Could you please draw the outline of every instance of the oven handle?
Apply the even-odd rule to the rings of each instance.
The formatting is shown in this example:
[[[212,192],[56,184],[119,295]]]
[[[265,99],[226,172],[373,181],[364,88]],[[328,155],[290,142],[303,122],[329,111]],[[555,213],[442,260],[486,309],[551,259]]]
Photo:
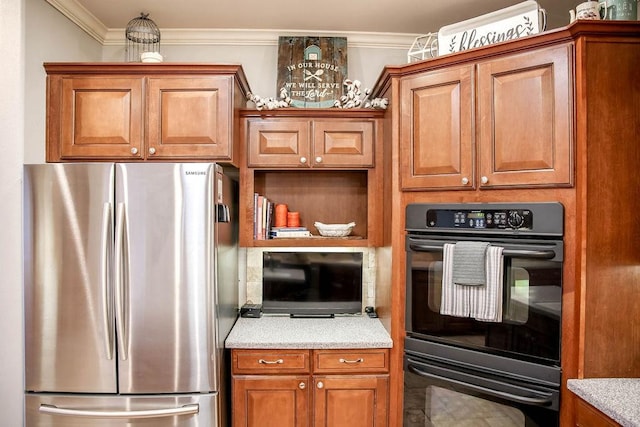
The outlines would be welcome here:
[[[427,372],[420,370],[413,363],[417,362],[407,358],[408,365],[407,367],[410,372],[426,378],[438,380],[457,385],[459,385],[471,390],[480,392],[489,395],[532,406],[551,406],[553,403],[551,393],[540,393],[540,397],[528,397],[496,390],[450,378]]]
[[[555,251],[551,249],[532,250],[524,249],[509,249],[507,245],[498,245],[504,247],[503,256],[527,258],[546,259],[551,259],[555,257]],[[441,252],[443,249],[443,245],[424,244],[410,243],[409,246],[411,250],[422,252]]]

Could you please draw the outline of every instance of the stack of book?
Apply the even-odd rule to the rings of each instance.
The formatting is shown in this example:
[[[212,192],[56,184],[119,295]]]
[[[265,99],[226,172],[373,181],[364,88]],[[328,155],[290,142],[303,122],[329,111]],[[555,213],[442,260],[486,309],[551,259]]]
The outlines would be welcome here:
[[[264,240],[269,238],[270,230],[272,222],[273,211],[274,203],[272,202],[264,196],[254,192],[254,240]]]
[[[258,193],[254,193],[254,240],[263,240],[275,238],[291,238],[312,237],[310,231],[305,227],[273,227],[274,217],[274,207],[275,203],[270,200],[265,196]]]
[[[292,238],[311,237],[310,231],[305,227],[271,227],[270,232],[270,238]]]

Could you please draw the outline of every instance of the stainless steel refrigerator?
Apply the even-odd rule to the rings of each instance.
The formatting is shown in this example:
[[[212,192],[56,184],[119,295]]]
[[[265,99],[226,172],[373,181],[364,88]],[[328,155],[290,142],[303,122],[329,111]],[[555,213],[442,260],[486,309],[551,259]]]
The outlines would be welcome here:
[[[221,166],[214,163],[114,163],[24,165],[25,378],[26,427],[115,426],[217,426],[226,424],[224,341],[237,316],[237,186]]]

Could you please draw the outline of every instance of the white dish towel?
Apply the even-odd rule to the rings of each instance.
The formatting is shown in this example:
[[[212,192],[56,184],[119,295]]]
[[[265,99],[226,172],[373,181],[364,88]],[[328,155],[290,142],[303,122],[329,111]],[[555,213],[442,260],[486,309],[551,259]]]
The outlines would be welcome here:
[[[442,266],[443,270],[442,277],[442,288],[440,314],[461,317],[469,317],[470,311],[470,286],[453,284],[453,259],[455,244],[445,243],[443,247],[443,261]]]
[[[498,246],[489,246],[486,255],[486,273],[487,277],[485,286],[470,286],[470,316],[480,321],[493,322],[498,322],[502,321],[503,292],[503,248]]]
[[[446,243],[443,247],[443,258],[442,289],[440,314],[461,317],[472,317],[480,321],[497,322],[502,321],[503,267],[503,247],[489,245],[486,254],[486,284],[481,286],[475,285],[461,285],[453,283],[453,257],[455,244]]]

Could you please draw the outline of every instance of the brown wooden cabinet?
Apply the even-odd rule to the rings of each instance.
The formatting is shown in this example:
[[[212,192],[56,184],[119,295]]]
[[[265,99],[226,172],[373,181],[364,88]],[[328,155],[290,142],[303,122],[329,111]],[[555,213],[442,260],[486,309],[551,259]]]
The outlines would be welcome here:
[[[636,378],[640,376],[640,330],[637,316],[640,297],[639,253],[640,229],[634,226],[640,207],[637,170],[640,159],[638,144],[640,86],[637,77],[640,61],[640,21],[578,21],[566,27],[519,39],[409,64],[386,67],[372,91],[372,97],[386,97],[391,100],[384,125],[389,151],[400,154],[401,162],[388,164],[384,174],[394,185],[385,194],[385,226],[390,227],[389,238],[383,243],[392,247],[389,256],[380,250],[378,264],[392,265],[390,272],[379,271],[376,277],[376,310],[391,312],[391,336],[396,344],[392,350],[391,397],[390,410],[392,422],[402,424],[402,376],[394,373],[402,371],[405,312],[406,255],[404,238],[406,206],[411,203],[494,202],[523,202],[556,201],[562,203],[565,212],[564,239],[561,364],[563,381],[560,403],[560,426],[576,425],[575,397],[566,387],[567,378]],[[513,82],[535,93],[539,86],[551,87],[563,81],[569,94],[568,103],[553,103],[553,109],[569,109],[569,180],[552,178],[544,185],[533,179],[527,184],[507,185],[509,174],[488,192],[477,180],[482,176],[480,155],[485,139],[480,134],[484,121],[496,120],[487,112],[533,107],[516,103],[498,107],[482,106],[482,86],[490,86],[480,74],[491,75],[496,97]],[[421,101],[420,84],[408,96],[404,90],[406,83],[425,75],[457,69],[462,82],[469,73],[476,99],[473,123],[475,135],[475,184],[481,190],[456,184],[406,181],[417,177],[406,174],[413,148],[406,146],[415,142],[407,136],[419,129],[419,135],[428,135],[428,129],[415,124],[430,123],[429,118],[416,119],[407,108]],[[551,146],[542,133],[540,144],[530,149],[533,159],[544,159]],[[549,104],[535,97],[529,102],[543,106],[540,117],[551,111]],[[429,164],[430,157],[418,158],[437,173],[454,173],[461,168],[452,160],[457,170],[440,172]],[[530,124],[517,121],[511,127],[527,129]],[[567,56],[569,77],[565,80],[565,62],[557,59]],[[529,54],[539,65],[526,68]],[[554,133],[550,122],[545,131],[548,138]],[[443,88],[454,94],[465,90],[460,88]],[[554,171],[545,171],[547,177],[554,177]],[[533,166],[531,176],[537,175],[537,166]],[[454,75],[443,80],[457,82]],[[427,191],[398,191],[402,188]],[[551,72],[555,73],[553,79],[545,77]],[[417,147],[428,147],[428,140]],[[533,114],[532,124],[540,120]],[[522,70],[512,75],[511,68]],[[554,126],[565,127],[560,120]],[[510,129],[517,134],[523,129]],[[432,83],[434,94],[438,84]],[[556,75],[558,66],[562,74]]]
[[[389,354],[387,349],[323,350],[255,350],[233,349],[232,354],[233,427],[246,427],[270,425],[277,426],[353,427],[384,426],[388,425]]]
[[[573,183],[572,116],[572,70],[570,66],[573,49],[570,43],[482,60],[465,62],[445,67],[426,68],[419,73],[403,78],[400,83],[402,188],[406,190],[425,190],[557,186],[569,186]]]
[[[240,66],[213,65],[145,64],[56,64],[44,64],[48,75],[47,112],[47,161],[102,160],[212,160],[235,164],[238,160],[238,144],[234,142],[238,108],[244,107],[248,85]]]
[[[383,186],[381,170],[382,154],[382,120],[383,110],[294,109],[289,108],[269,111],[245,110],[241,112],[241,138],[247,142],[242,155],[241,178],[240,245],[248,246],[376,246],[381,238],[380,218],[382,203],[378,190]],[[311,238],[254,240],[254,196],[257,192],[274,203],[287,204],[289,211],[299,211],[302,224],[317,236]],[[313,225],[316,221],[324,223],[357,223],[348,238],[328,238],[319,236]]]
[[[257,168],[264,167],[293,168],[370,168],[374,166],[374,139],[376,123],[374,119],[291,119],[257,118],[247,118],[248,146],[248,166]]]
[[[617,427],[620,425],[603,413],[594,407],[578,397],[575,399],[576,427]]]

